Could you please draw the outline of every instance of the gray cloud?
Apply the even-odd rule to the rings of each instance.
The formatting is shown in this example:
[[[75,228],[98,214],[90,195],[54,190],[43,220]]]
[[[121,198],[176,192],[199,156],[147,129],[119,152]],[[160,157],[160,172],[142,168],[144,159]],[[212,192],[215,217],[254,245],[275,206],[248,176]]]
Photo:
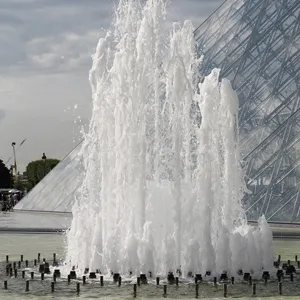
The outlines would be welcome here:
[[[0,65],[6,71],[12,68],[23,68],[34,73],[40,69],[46,72],[62,72],[79,69],[85,65],[90,64],[90,55],[94,50],[97,40],[103,33],[102,28],[108,29],[113,13],[113,2],[108,0],[74,0],[70,1],[64,0],[2,0],[0,6],[0,42],[2,46],[0,50]],[[197,27],[217,6],[220,0],[185,0],[172,0],[170,6],[170,21],[182,21],[187,18],[191,19]]]
[[[6,114],[4,110],[0,109],[0,124],[2,121],[6,116]]]
[[[36,68],[47,69],[58,66],[58,71],[66,71],[68,63],[73,69],[79,67],[84,63],[90,62],[89,58],[94,46],[102,31],[101,28],[108,28],[112,13],[112,6],[110,1],[95,1],[91,0],[81,1],[58,1],[54,0],[48,1],[39,0],[25,1],[1,1],[0,6],[0,42],[2,46],[0,50],[0,65],[7,70],[10,68],[24,68],[32,71]]]

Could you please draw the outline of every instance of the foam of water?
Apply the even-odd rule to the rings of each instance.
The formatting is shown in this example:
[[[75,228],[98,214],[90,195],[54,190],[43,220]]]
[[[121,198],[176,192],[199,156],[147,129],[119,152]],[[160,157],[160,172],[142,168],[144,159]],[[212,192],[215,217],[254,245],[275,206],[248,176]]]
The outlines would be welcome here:
[[[264,216],[259,220],[257,228],[249,227],[241,202],[245,189],[239,154],[237,117],[238,113],[238,99],[228,80],[219,78],[219,70],[215,69],[201,84],[198,79],[198,71],[201,67],[201,59],[197,59],[192,23],[187,21],[181,26],[177,24],[166,34],[165,25],[166,3],[162,0],[148,0],[143,6],[138,0],[121,0],[117,8],[112,30],[103,38],[99,40],[90,74],[90,80],[93,96],[93,113],[82,151],[86,172],[80,196],[73,208],[73,220],[68,236],[67,263],[81,270],[88,267],[92,270],[99,269],[105,274],[112,272],[140,274],[150,272],[163,275],[180,269],[185,277],[188,272],[203,273],[210,270],[215,276],[225,271],[233,275],[240,269],[261,276],[262,269],[271,271],[273,267],[272,234]]]

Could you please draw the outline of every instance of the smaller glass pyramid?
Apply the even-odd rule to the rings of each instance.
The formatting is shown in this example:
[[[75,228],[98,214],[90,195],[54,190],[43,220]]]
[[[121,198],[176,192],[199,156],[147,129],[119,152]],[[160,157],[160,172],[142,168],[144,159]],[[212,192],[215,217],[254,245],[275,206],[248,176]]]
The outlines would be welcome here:
[[[81,143],[59,163],[55,168],[32,189],[14,208],[14,210],[50,212],[71,212],[75,197],[82,180],[83,172],[81,157],[79,153],[81,149]]]

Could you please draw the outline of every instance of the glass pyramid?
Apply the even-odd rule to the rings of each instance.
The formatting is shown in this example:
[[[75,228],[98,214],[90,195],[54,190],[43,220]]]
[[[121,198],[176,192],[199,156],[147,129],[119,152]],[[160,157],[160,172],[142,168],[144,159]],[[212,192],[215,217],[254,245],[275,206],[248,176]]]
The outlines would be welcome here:
[[[63,159],[55,168],[32,189],[14,208],[14,210],[53,212],[70,212],[78,189],[82,181],[83,169],[79,153],[81,149],[81,143],[76,148]]]
[[[238,92],[239,98],[240,114],[239,131],[243,163],[246,171],[248,188],[251,193],[247,194],[244,199],[249,219],[255,220],[263,213],[269,221],[279,221],[296,222],[300,221],[300,200],[299,196],[300,180],[300,64],[300,0],[237,0],[226,2],[199,27],[195,32],[198,45],[199,54],[204,56],[203,76],[215,67],[221,68],[221,76],[230,79],[234,88]]]
[[[300,0],[228,0],[201,25],[195,31],[199,54],[204,56],[202,75],[207,75],[214,67],[221,68],[221,76],[230,79],[239,96],[240,114],[239,132],[243,163],[246,173],[246,178],[249,191],[244,200],[249,220],[256,220],[261,214],[265,214],[268,220],[292,222],[300,221],[300,200],[299,196],[300,180],[300,71]],[[70,212],[74,199],[82,178],[83,169],[78,154],[81,147],[78,147],[69,155],[18,204],[14,209],[45,211]]]

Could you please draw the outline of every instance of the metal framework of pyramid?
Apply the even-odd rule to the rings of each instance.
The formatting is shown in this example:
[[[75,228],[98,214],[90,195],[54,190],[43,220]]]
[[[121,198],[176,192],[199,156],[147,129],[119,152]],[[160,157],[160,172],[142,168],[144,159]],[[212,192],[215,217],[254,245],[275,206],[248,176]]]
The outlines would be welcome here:
[[[248,188],[251,193],[247,194],[244,199],[249,220],[255,220],[264,213],[269,221],[300,222],[300,214],[299,191],[300,185],[300,92],[299,86],[300,76],[300,0],[228,0],[200,26],[195,31],[199,55],[204,55],[203,75],[207,75],[214,67],[221,68],[221,76],[230,79],[234,89],[238,92],[240,109],[239,122],[240,143]],[[80,175],[82,171],[79,158],[75,158],[79,150],[75,150],[50,173],[16,208],[30,210],[59,211],[70,211],[74,198],[74,194],[80,182]]]
[[[204,55],[204,75],[208,73],[213,67],[221,68],[221,76],[230,79],[233,87],[238,92],[240,109],[239,118],[240,143],[243,162],[246,171],[248,188],[252,193],[245,196],[245,203],[249,219],[255,220],[263,213],[269,221],[299,222],[300,216],[299,194],[300,182],[300,92],[299,84],[300,78],[300,0],[238,0],[226,2],[195,31],[199,53]]]

